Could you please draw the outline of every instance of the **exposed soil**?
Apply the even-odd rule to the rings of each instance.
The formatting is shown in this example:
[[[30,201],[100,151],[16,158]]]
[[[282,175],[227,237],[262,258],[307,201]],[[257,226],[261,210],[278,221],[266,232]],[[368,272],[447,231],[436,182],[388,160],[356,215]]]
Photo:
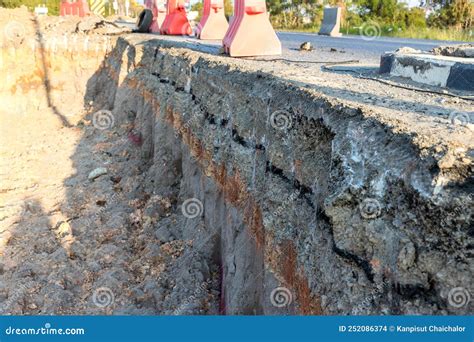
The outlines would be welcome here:
[[[451,289],[463,288],[463,296],[472,292],[472,232],[473,150],[472,123],[454,123],[453,113],[467,113],[472,107],[469,101],[437,94],[416,93],[356,77],[362,72],[349,75],[293,63],[238,60],[208,54],[197,44],[134,34],[116,38],[122,29],[99,19],[33,18],[23,10],[0,11],[0,27],[8,27],[2,44],[0,98],[0,276],[0,314],[472,314],[472,301],[457,307],[450,302]],[[271,117],[279,111],[290,123],[288,131],[272,128]],[[274,298],[275,290],[284,288],[282,297]]]
[[[77,88],[83,84],[68,81],[73,74],[64,73],[62,81],[57,77],[63,70],[50,70],[50,93],[45,88],[43,62],[39,60],[32,64],[26,56],[24,65],[6,74],[2,95],[3,107],[0,111],[0,155],[1,159],[0,222],[0,313],[5,314],[97,314],[101,313],[132,314],[164,314],[216,313],[218,292],[210,290],[218,287],[218,276],[215,270],[205,268],[205,275],[190,272],[187,277],[198,283],[197,291],[185,293],[167,303],[163,299],[171,290],[184,284],[176,284],[177,274],[170,279],[162,271],[174,268],[175,261],[192,241],[178,240],[166,231],[170,225],[176,224],[176,199],[153,195],[144,184],[143,163],[137,154],[141,142],[129,134],[130,128],[126,125],[105,131],[95,128],[89,120],[81,120],[87,112],[80,97],[75,99]],[[103,22],[90,17],[85,23],[73,18],[49,18],[39,18],[36,28],[48,43],[47,36],[59,28],[65,34],[75,34],[80,41],[82,34],[102,34]],[[19,46],[35,32],[35,22],[24,10],[2,11],[1,27],[10,27],[20,40],[8,41]],[[102,37],[91,35],[89,49],[101,56],[106,52],[96,48],[94,44],[102,41]],[[99,167],[105,167],[108,173],[95,179],[88,179],[89,173]],[[181,258],[181,270],[187,271],[186,264],[200,262],[188,254],[187,258]],[[79,62],[86,78],[88,70],[94,71],[98,64]],[[22,78],[22,72],[28,73],[28,69],[38,70],[39,76]],[[112,25],[107,34],[116,34],[116,27]],[[3,62],[8,64],[10,56],[4,55]],[[15,96],[13,101],[7,100],[8,96]],[[67,62],[63,62],[63,67],[68,70]],[[25,56],[22,51],[17,50],[18,55]]]

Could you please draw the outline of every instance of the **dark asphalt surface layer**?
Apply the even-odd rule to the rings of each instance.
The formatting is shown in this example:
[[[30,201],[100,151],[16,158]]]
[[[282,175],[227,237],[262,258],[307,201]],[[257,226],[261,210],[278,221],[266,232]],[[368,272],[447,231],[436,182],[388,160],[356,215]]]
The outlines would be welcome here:
[[[297,60],[310,60],[319,59],[331,61],[334,57],[335,61],[347,59],[358,59],[361,63],[374,64],[378,64],[383,53],[395,50],[402,47],[408,47],[424,51],[428,51],[440,45],[462,44],[464,42],[454,41],[447,41],[420,39],[399,38],[389,37],[365,37],[361,35],[345,35],[338,37],[321,36],[316,33],[286,32],[278,31],[277,34],[282,44],[283,50],[283,56]],[[211,53],[216,53],[221,45],[221,41],[204,41],[198,40],[192,37],[170,36],[166,36],[165,40],[188,41],[186,42],[196,43],[201,51]],[[302,42],[310,42],[315,49],[316,53],[303,55],[297,53]],[[131,28],[135,27],[134,23],[118,21],[117,24]],[[329,53],[334,49],[342,54]]]

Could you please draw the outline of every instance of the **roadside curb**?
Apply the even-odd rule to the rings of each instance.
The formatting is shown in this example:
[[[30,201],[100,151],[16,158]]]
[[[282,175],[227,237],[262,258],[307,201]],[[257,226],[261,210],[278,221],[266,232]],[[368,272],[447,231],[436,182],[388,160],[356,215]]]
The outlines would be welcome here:
[[[466,91],[474,91],[474,59],[468,58],[440,56],[421,53],[404,53],[390,52],[382,55],[381,59],[379,73],[388,73],[394,76],[398,76],[410,78],[414,81],[430,85]]]

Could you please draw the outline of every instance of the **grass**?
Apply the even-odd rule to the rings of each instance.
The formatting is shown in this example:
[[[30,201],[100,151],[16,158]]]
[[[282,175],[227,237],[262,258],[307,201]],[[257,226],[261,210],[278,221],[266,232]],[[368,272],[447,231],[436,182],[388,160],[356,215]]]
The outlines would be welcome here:
[[[374,31],[377,35],[389,37],[393,37],[417,39],[443,40],[456,41],[474,42],[474,31],[458,30],[452,28],[450,29],[426,28],[410,28],[403,30],[390,30],[390,27],[382,27]],[[319,27],[315,26],[310,27],[292,28],[284,28],[278,27],[275,29],[279,30],[293,32],[316,33],[319,31]],[[341,33],[346,34],[360,35],[360,31],[358,27],[346,28],[348,27],[341,27]]]
[[[405,38],[418,39],[443,40],[458,41],[474,42],[474,36],[472,30],[471,32],[463,30],[457,30],[453,28],[449,29],[427,28],[417,28],[399,29],[401,30],[393,29],[391,31],[390,27],[381,27],[378,31],[381,37],[382,36]],[[346,33],[359,35],[360,31],[358,27],[354,27],[352,28],[341,28],[341,32]]]
[[[279,31],[295,32],[310,33],[316,33],[319,31],[319,27],[311,27],[293,28],[283,28],[275,27],[276,30]]]
[[[422,39],[443,40],[452,40],[459,41],[474,42],[474,32],[462,31],[463,30],[447,29],[423,28],[425,29],[409,29],[398,33],[394,36],[408,38]]]

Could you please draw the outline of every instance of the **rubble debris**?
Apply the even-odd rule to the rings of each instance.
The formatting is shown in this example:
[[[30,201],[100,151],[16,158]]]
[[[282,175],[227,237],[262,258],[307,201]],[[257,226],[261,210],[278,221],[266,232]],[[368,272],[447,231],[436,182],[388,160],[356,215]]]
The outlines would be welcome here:
[[[419,53],[423,53],[421,52],[423,51],[419,50],[409,47],[402,47],[395,50],[395,53],[403,53],[408,54]]]
[[[438,55],[467,58],[474,58],[474,44],[469,43],[469,44],[452,45],[440,46],[433,49],[431,51],[433,54]]]
[[[94,180],[99,177],[108,173],[107,169],[103,167],[100,167],[95,169],[89,173],[88,178],[90,180]]]
[[[132,32],[132,29],[120,26],[110,21],[105,20],[99,17],[91,15],[85,18],[77,23],[75,33],[89,34],[93,33],[95,34],[110,35],[114,35]]]
[[[302,51],[312,51],[313,49],[313,47],[311,43],[309,42],[305,42],[301,44],[299,50]]]

